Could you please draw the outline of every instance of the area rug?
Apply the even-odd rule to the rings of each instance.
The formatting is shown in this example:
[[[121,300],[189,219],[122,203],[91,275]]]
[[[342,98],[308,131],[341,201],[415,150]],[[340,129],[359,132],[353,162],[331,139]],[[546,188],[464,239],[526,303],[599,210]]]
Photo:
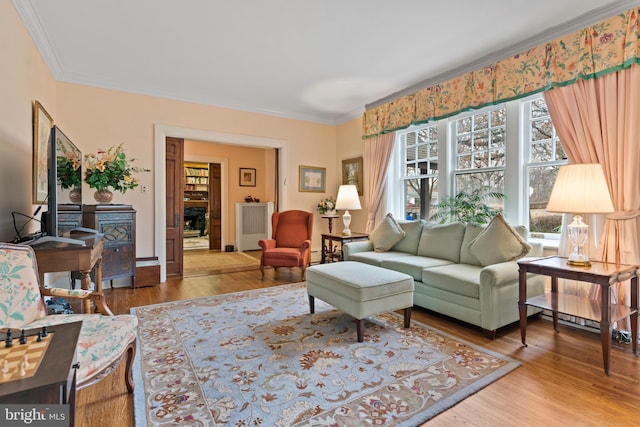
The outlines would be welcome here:
[[[194,251],[189,251],[184,253],[183,262],[183,277],[189,277],[216,274],[255,270],[259,269],[260,263],[258,259],[242,252],[224,252],[205,250],[198,250]]]
[[[410,329],[403,328],[402,316],[394,313],[371,317],[365,324],[364,343],[357,343],[354,320],[316,298],[316,314],[309,314],[305,282],[211,297],[132,308],[131,312],[138,316],[138,348],[134,368],[134,401],[136,426],[260,426],[277,427],[300,426],[417,426],[516,368],[519,362],[447,335],[413,320]]]

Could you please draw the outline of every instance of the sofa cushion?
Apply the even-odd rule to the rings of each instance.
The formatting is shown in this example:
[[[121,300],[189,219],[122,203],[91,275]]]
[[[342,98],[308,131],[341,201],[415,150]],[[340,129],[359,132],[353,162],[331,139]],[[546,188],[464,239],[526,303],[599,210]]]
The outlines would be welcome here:
[[[413,221],[397,221],[398,225],[404,230],[405,236],[390,249],[394,251],[403,252],[413,255],[416,255],[420,239],[423,225],[426,223],[422,220],[417,220]]]
[[[469,247],[470,253],[480,261],[483,266],[519,259],[527,254],[531,249],[531,245],[524,240],[504,219],[502,214],[497,214],[482,232],[470,243]]]
[[[379,252],[388,251],[405,236],[405,232],[398,224],[390,213],[388,213],[383,220],[370,234],[369,238],[372,242],[374,247],[374,251]]]
[[[418,248],[417,255],[427,257],[445,259],[457,263],[460,261],[460,250],[465,230],[465,225],[461,222],[454,222],[446,224],[424,224]]]
[[[423,270],[422,279],[423,283],[432,287],[473,298],[479,298],[479,292],[480,274],[482,267],[473,265],[463,264],[451,264],[449,265],[435,267]]]
[[[381,260],[381,267],[411,275],[415,281],[422,281],[422,271],[426,268],[430,268],[438,266],[452,264],[452,262],[447,260],[442,259],[411,255],[406,255],[406,256],[390,258]]]
[[[367,252],[359,252],[354,254],[349,257],[348,261],[355,261],[377,266],[381,266],[383,260],[392,259],[398,257],[403,257],[408,256],[406,253],[402,252],[389,251],[385,252],[378,252],[371,251]]]

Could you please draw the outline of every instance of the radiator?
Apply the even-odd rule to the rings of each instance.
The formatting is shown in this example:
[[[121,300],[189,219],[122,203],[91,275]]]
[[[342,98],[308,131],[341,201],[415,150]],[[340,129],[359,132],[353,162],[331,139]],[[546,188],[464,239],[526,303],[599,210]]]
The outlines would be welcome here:
[[[273,202],[266,203],[236,203],[236,243],[238,251],[254,250],[259,249],[258,241],[262,239],[271,239],[271,217],[273,213]]]

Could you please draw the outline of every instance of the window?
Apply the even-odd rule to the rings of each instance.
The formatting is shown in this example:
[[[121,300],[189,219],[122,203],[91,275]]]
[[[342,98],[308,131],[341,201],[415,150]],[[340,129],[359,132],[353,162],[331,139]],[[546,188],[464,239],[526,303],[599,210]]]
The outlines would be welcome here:
[[[436,125],[430,125],[401,135],[401,147],[403,163],[401,179],[402,183],[404,207],[403,217],[407,219],[428,219],[431,211],[437,202],[437,196],[438,148],[438,130]]]
[[[495,192],[504,193],[504,186],[506,159],[506,146],[505,135],[507,118],[506,113],[506,107],[495,107],[468,116],[453,120],[451,124],[455,150],[455,167],[453,173],[454,178],[453,195],[462,192],[470,193],[480,188],[483,194]],[[503,208],[502,199],[485,201],[496,209]]]
[[[562,214],[546,212],[546,208],[560,165],[567,163],[567,157],[561,145],[552,122],[544,99],[540,97],[524,103],[525,121],[527,125],[525,133],[526,144],[528,195],[527,211],[529,215],[529,229],[531,233],[537,234],[541,237],[546,237],[550,234],[559,234],[562,221]]]
[[[486,201],[494,207],[503,209],[509,223],[526,225],[536,237],[558,237],[562,215],[546,212],[546,206],[559,166],[567,162],[566,155],[557,136],[543,97],[539,95],[461,114],[450,118],[410,128],[397,134],[397,144],[393,162],[390,166],[387,209],[397,217],[429,219],[435,213],[438,201],[463,191],[468,192],[481,188],[484,193],[493,192],[503,193],[507,198]]]

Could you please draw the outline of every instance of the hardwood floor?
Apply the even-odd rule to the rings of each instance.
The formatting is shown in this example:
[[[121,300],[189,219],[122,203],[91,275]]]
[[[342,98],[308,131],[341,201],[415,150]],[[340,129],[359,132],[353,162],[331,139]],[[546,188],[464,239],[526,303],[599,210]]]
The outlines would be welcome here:
[[[416,307],[413,311],[413,320],[430,325],[458,338],[510,357],[523,363],[519,368],[429,421],[426,426],[512,426],[516,425],[575,426],[616,426],[637,425],[640,405],[640,360],[631,353],[630,346],[614,343],[611,354],[611,374],[607,377],[603,371],[599,334],[567,326],[561,325],[559,334],[554,333],[550,322],[543,318],[530,321],[527,331],[528,348],[521,347],[519,326],[515,324],[499,330],[497,339],[491,340],[485,337],[480,329]],[[242,272],[171,280],[157,286],[133,290],[123,288],[109,289],[105,291],[108,304],[115,314],[128,313],[131,307],[266,287],[301,281],[299,269],[268,269],[262,282],[259,271]],[[122,364],[117,370],[98,384],[80,391],[77,397],[76,426],[116,427],[134,427],[132,395],[127,393]]]

